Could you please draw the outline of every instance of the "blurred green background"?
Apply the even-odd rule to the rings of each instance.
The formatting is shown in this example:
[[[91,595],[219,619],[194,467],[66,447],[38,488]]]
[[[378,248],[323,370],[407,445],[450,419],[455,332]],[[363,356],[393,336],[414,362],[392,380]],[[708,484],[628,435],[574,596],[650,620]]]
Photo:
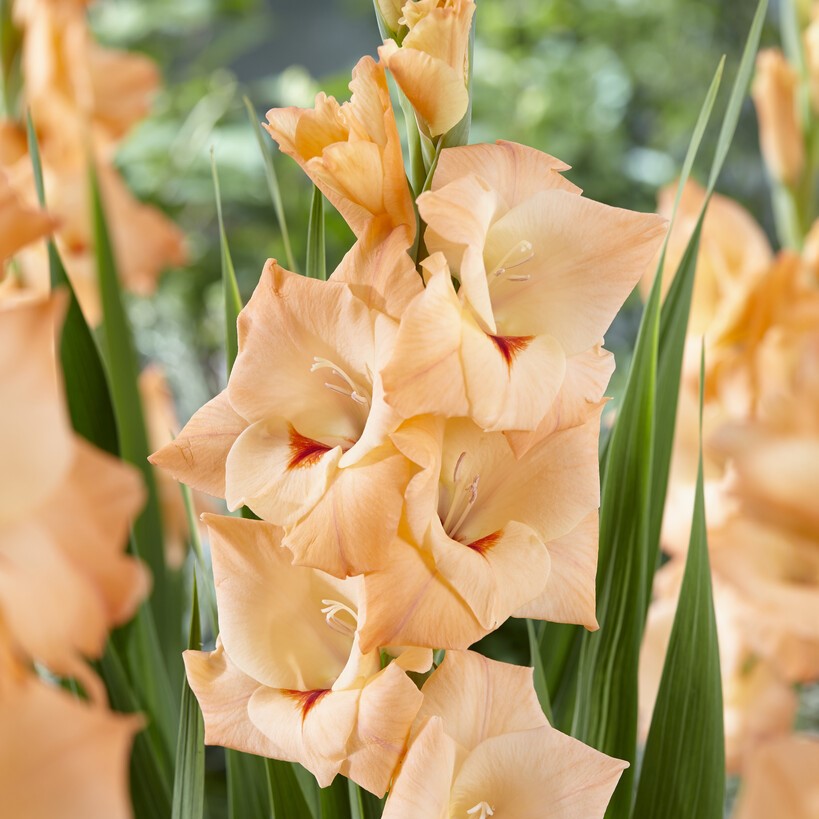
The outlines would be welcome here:
[[[249,297],[267,257],[285,257],[264,176],[262,160],[241,96],[248,94],[262,119],[267,108],[284,105],[310,106],[318,89],[346,99],[350,70],[363,53],[375,54],[379,39],[371,0],[103,0],[92,7],[93,25],[102,42],[151,54],[162,68],[166,83],[152,117],[134,131],[119,154],[120,165],[137,194],[169,211],[188,235],[190,266],[165,273],[157,297],[130,301],[142,354],[163,364],[176,394],[183,420],[221,387],[224,378],[219,246],[210,163],[213,148],[220,173],[227,230],[243,296]],[[569,175],[592,199],[639,210],[653,210],[658,187],[674,179],[709,81],[722,54],[728,56],[727,79],[731,81],[755,6],[747,0],[478,0],[472,141],[517,140],[557,156],[574,166]],[[748,103],[719,189],[745,202],[766,225],[770,221],[752,106]],[[275,156],[297,264],[303,263],[310,186],[289,157]],[[623,371],[639,315],[639,303],[631,301],[606,338]],[[352,243],[352,234],[328,207],[328,266],[331,270]],[[704,168],[717,135],[710,133],[701,154]],[[777,34],[772,25],[765,40],[776,43]]]

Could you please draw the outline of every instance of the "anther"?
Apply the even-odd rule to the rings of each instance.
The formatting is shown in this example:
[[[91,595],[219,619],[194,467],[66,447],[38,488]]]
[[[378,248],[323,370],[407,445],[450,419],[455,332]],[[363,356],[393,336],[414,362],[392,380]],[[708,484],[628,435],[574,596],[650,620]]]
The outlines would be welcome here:
[[[531,260],[534,256],[533,245],[527,240],[523,240],[511,248],[502,258],[494,270],[491,272],[492,280],[499,278],[511,270]],[[528,280],[528,275],[526,279],[522,279],[515,277],[508,277],[508,281],[521,281]]]
[[[321,603],[325,606],[321,609],[321,613],[325,615],[326,622],[335,631],[346,636],[354,634],[358,623],[357,613],[348,606],[338,601],[327,599],[322,599]],[[341,612],[345,612],[352,618],[354,625],[344,621],[339,616]]]
[[[490,816],[494,816],[494,811],[489,804],[484,801],[482,801],[467,811],[467,815],[471,816],[475,816],[475,819],[485,819]]]

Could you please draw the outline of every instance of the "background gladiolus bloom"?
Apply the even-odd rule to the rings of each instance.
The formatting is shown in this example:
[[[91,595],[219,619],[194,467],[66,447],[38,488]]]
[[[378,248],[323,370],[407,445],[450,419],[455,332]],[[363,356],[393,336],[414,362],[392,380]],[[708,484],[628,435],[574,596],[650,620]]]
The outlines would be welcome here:
[[[513,816],[517,819],[568,819],[581,816],[587,819],[601,817],[626,763],[600,753],[550,727],[540,708],[532,684],[532,669],[499,663],[471,652],[448,652],[444,661],[423,687],[424,697],[409,750],[398,773],[384,811],[384,819],[403,819],[414,816],[443,819],[453,816]]]
[[[184,654],[188,677],[205,717],[206,742],[304,764],[324,788],[340,772],[380,796],[385,792],[402,752],[422,696],[403,670],[426,671],[431,664],[431,651],[409,648],[382,669],[380,651],[360,652],[357,631],[360,579],[338,580],[318,570],[291,565],[292,554],[281,545],[281,530],[265,522],[206,515],[206,521],[211,532],[215,580],[221,631],[218,649],[210,653],[189,651]]]
[[[129,620],[149,588],[147,573],[135,559],[124,554],[129,526],[145,498],[137,470],[96,449],[71,431],[57,382],[52,344],[58,304],[53,300],[0,306],[0,377],[8,393],[0,408],[0,607],[13,639],[27,655],[48,666],[54,672],[81,679],[90,695],[100,695],[100,684],[80,658],[101,656],[108,630]]]

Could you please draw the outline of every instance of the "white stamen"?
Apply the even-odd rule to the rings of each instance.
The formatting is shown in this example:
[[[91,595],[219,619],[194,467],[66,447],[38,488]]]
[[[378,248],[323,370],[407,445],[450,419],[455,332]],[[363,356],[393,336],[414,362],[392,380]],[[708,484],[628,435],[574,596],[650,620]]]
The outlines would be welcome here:
[[[338,601],[327,599],[322,599],[321,602],[325,607],[320,610],[325,616],[326,622],[333,630],[344,635],[350,635],[354,634],[358,623],[357,613],[348,606]],[[339,616],[341,612],[348,613],[353,620],[355,625],[351,625],[343,620]]]
[[[467,814],[471,816],[475,816],[475,819],[487,819],[487,817],[494,815],[494,811],[489,804],[484,801],[482,801],[467,811]]]
[[[466,490],[470,495],[458,519],[452,527],[446,530],[451,538],[455,539],[463,523],[477,500],[480,476],[478,473]]]
[[[330,360],[319,357],[313,357],[314,364],[309,368],[312,373],[324,369],[330,369],[333,375],[342,381],[344,386],[325,382],[324,386],[332,391],[344,396],[348,397],[360,405],[369,408],[370,402],[365,390],[358,384],[341,368]]]
[[[462,464],[467,454],[466,451],[460,452],[460,454],[456,462],[453,472],[453,482],[456,483],[458,482],[459,475]]]
[[[495,268],[489,274],[490,284],[505,275],[508,271],[520,266],[531,260],[534,256],[533,245],[527,240],[523,240],[514,246],[504,255]],[[506,281],[526,281],[530,278],[528,275],[525,277],[506,277]]]

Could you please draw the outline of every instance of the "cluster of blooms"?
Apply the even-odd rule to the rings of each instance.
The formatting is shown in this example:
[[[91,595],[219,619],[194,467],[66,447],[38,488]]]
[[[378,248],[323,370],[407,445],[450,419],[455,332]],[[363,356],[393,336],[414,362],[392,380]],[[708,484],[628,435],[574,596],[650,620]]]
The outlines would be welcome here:
[[[720,645],[728,771],[742,775],[745,781],[735,816],[750,819],[774,815],[814,816],[819,740],[804,734],[792,734],[799,701],[794,685],[819,682],[819,523],[815,503],[819,475],[819,222],[809,232],[800,253],[785,249],[774,255],[763,231],[743,208],[722,196],[713,197],[705,220],[696,275],[677,422],[677,432],[662,543],[671,560],[657,574],[641,664],[642,719],[646,730],[659,683],[683,572],[692,508],[698,448],[699,370],[700,343],[704,336],[706,362],[703,425],[708,535]],[[762,145],[772,178],[789,186],[798,185],[802,171],[801,131],[795,116],[795,84],[773,82],[791,70],[778,51],[761,53],[754,95],[760,122]],[[705,192],[692,182],[683,195],[680,218],[669,242],[670,267],[674,268],[693,229]],[[661,210],[670,208],[671,191],[661,195]],[[807,36],[816,38],[819,23],[812,24]]]
[[[162,268],[184,262],[185,254],[181,232],[160,212],[135,200],[113,164],[115,148],[132,127],[147,114],[150,100],[158,85],[158,70],[147,57],[105,48],[94,41],[87,22],[87,0],[15,0],[12,12],[21,37],[21,76],[25,79],[19,101],[19,111],[30,111],[40,145],[47,205],[56,222],[55,240],[87,321],[94,326],[101,320],[93,252],[93,232],[88,194],[89,165],[93,160],[103,195],[124,287],[138,293],[150,293]],[[37,200],[22,113],[19,121],[0,120],[0,170],[27,204],[34,205]],[[41,293],[48,292],[48,259],[41,243],[21,250],[16,259],[14,277],[7,278],[6,289],[20,283]]]
[[[141,563],[123,553],[130,523],[143,503],[143,489],[137,471],[92,446],[72,431],[58,378],[54,338],[59,327],[64,299],[16,290],[0,297],[0,380],[4,389],[0,415],[0,628],[0,782],[4,815],[37,819],[58,816],[130,817],[127,771],[131,740],[142,723],[138,717],[115,714],[107,708],[104,686],[84,660],[101,657],[109,630],[129,620],[148,591],[149,579]],[[4,180],[0,179],[0,264],[52,228],[51,218],[24,205]],[[78,681],[89,698],[85,702],[45,680],[45,672]]]
[[[620,210],[587,199],[563,177],[564,163],[512,142],[443,149],[428,191],[414,198],[407,182],[384,66],[414,107],[423,138],[440,138],[466,115],[467,44],[474,4],[468,0],[421,0],[407,3],[392,23],[404,33],[354,68],[349,103],[318,94],[314,109],[273,109],[265,127],[345,218],[358,239],[327,282],[301,277],[270,260],[238,322],[239,352],[226,389],[197,412],[174,441],[152,456],[152,462],[191,486],[251,510],[260,520],[208,515],[221,634],[214,652],[185,652],[188,678],[204,713],[206,742],[302,763],[324,787],[340,772],[379,796],[390,790],[384,816],[601,816],[624,765],[550,728],[538,705],[530,670],[494,662],[466,649],[512,615],[596,626],[594,599],[599,491],[597,444],[603,395],[614,364],[601,336],[656,252],[666,229],[663,218]],[[445,659],[419,687],[433,663],[433,649],[447,649]],[[409,251],[427,248],[418,269]],[[417,237],[416,206],[425,232]]]

